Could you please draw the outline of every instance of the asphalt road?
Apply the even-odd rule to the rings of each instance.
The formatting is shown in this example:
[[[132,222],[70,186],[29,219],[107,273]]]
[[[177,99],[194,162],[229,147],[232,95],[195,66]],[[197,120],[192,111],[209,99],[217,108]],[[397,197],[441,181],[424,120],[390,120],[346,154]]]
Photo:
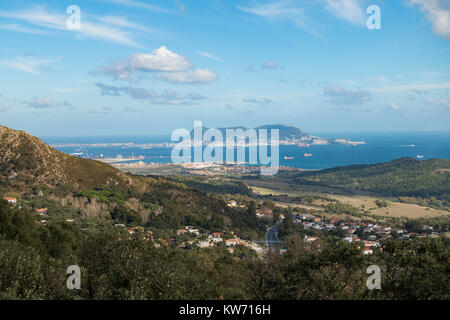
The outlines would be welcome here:
[[[266,241],[268,248],[268,250],[272,251],[273,250],[279,251],[282,246],[283,248],[282,242],[279,240],[278,235],[278,224],[275,224],[270,228],[266,234]]]

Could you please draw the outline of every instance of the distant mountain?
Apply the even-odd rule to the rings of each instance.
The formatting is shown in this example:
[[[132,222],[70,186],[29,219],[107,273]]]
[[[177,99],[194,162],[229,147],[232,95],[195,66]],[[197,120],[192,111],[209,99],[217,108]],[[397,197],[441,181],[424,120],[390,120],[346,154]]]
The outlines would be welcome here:
[[[269,125],[264,125],[254,128],[258,131],[260,129],[266,129],[270,136],[270,129],[279,129],[279,139],[282,140],[291,139],[289,140],[296,139],[300,139],[303,137],[309,136],[308,134],[292,125],[274,124]],[[241,129],[246,130],[250,128],[242,126],[234,126],[236,127],[215,128],[221,131],[225,138],[227,128],[228,129],[234,129],[232,130]],[[210,128],[204,127],[203,126],[203,133]],[[193,129],[190,134],[193,135]]]

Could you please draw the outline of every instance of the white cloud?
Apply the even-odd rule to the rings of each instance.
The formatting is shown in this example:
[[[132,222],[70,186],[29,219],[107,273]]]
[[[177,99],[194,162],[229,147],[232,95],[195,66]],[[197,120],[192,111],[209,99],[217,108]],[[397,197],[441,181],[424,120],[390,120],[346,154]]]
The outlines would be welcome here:
[[[19,70],[29,74],[36,75],[40,75],[40,70],[42,69],[49,68],[51,65],[60,60],[61,59],[40,59],[28,56],[24,57],[20,56],[13,59],[5,60],[0,60],[0,66],[7,67],[7,68]]]
[[[397,111],[401,109],[397,104],[392,103],[385,106],[386,111]]]
[[[434,105],[442,107],[446,109],[450,110],[450,99],[448,98],[428,98],[424,100],[424,103],[430,105]]]
[[[70,103],[66,101],[62,102],[58,102],[54,100],[49,98],[35,97],[33,100],[24,102],[30,107],[37,109],[41,109],[58,107],[63,106],[71,106],[71,104]]]
[[[142,53],[136,53],[124,60],[115,62],[109,65],[98,68],[100,72],[110,75],[117,79],[126,80],[135,72],[160,72],[162,71],[167,72],[182,71],[187,69],[191,66],[188,59],[180,55],[169,50],[164,45],[148,54]]]
[[[434,90],[445,89],[450,88],[450,82],[446,82],[442,83],[432,83],[404,85],[385,86],[381,87],[373,88],[370,89],[371,92],[398,92],[416,90],[424,91],[427,90]]]
[[[0,105],[0,112],[6,112],[11,110],[11,107],[7,105],[1,104]]]
[[[328,97],[333,104],[340,105],[359,105],[371,99],[371,93],[365,89],[360,88],[356,90],[348,90],[338,85],[332,85],[334,86],[329,86],[324,89],[323,95]]]
[[[22,33],[33,34],[37,34],[42,35],[49,34],[43,30],[30,28],[24,27],[20,25],[16,24],[7,24],[5,25],[0,25],[0,29],[5,30],[13,31]]]
[[[97,17],[98,20],[106,24],[121,27],[152,33],[160,32],[158,30],[146,27],[134,22],[128,20],[126,17],[122,16],[104,16],[100,17]]]
[[[223,60],[215,56],[214,55],[207,52],[198,52],[198,54],[202,56],[212,60],[220,61]]]
[[[175,5],[176,5],[180,12],[185,13],[187,9],[185,4],[178,0],[174,0]]]
[[[273,100],[266,98],[259,99],[253,98],[246,98],[241,100],[243,101],[241,102],[250,103],[263,105],[267,105],[275,103],[274,102]]]
[[[94,84],[101,89],[101,95],[108,96],[120,96],[123,94],[130,96],[132,99],[145,100],[149,100],[153,104],[193,104],[198,101],[203,100],[208,98],[198,93],[192,92],[188,94],[182,94],[176,91],[172,90],[166,90],[160,93],[159,93],[152,89],[140,88],[125,86],[117,87],[119,86],[111,86],[101,83]]]
[[[104,0],[104,1],[121,5],[125,6],[130,7],[138,8],[154,12],[163,13],[173,13],[173,11],[165,8],[137,1],[131,0]]]
[[[325,0],[326,4],[325,9],[331,13],[356,25],[365,25],[366,18],[363,10],[360,5],[360,1],[356,0]]]
[[[320,36],[310,25],[310,23],[304,13],[304,9],[300,6],[301,2],[298,2],[290,0],[281,0],[283,1],[278,1],[261,4],[258,4],[252,7],[246,7],[238,5],[238,9],[242,11],[263,17],[270,20],[274,20],[278,19],[287,20],[291,22],[296,26],[315,36],[320,38]]]
[[[81,35],[86,37],[99,39],[133,47],[140,47],[137,43],[133,41],[130,34],[122,29],[103,24],[94,23],[87,21],[86,17],[82,14],[81,27],[79,30],[68,30],[66,25],[67,15],[51,13],[46,11],[41,6],[37,6],[32,9],[27,11],[18,11],[14,12],[10,11],[0,11],[0,16],[5,18],[23,20],[31,24],[51,29],[63,31],[73,32],[74,34]]]
[[[208,83],[217,80],[218,76],[213,72],[207,69],[197,69],[184,72],[175,72],[169,73],[167,72],[157,75],[157,78],[173,83],[188,83],[193,84]]]
[[[267,69],[276,69],[278,67],[276,63],[273,61],[266,61],[262,66],[262,68]]]
[[[425,15],[432,24],[433,31],[438,35],[446,38],[450,40],[450,21],[449,0],[410,0],[410,5],[418,5],[420,9]]]

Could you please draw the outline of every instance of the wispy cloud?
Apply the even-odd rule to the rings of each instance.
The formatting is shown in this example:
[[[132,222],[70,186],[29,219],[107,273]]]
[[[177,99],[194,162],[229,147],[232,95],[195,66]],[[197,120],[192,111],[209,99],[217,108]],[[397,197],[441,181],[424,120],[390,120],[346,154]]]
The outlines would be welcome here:
[[[71,105],[68,101],[58,102],[49,98],[36,97],[32,99],[34,100],[29,101],[25,101],[23,102],[29,106],[29,107],[37,109],[43,109],[59,107],[71,106]]]
[[[262,66],[262,68],[267,69],[274,69],[278,68],[277,64],[273,61],[266,61]]]
[[[151,28],[142,25],[128,20],[127,17],[121,16],[101,16],[96,18],[98,19],[98,20],[106,24],[110,25],[115,26],[132,29],[145,32],[152,33],[157,33],[161,31]]]
[[[48,35],[49,33],[43,30],[39,29],[30,28],[22,26],[18,24],[8,24],[4,25],[0,25],[0,30],[7,30],[12,31],[29,34],[42,35]]]
[[[311,23],[305,14],[304,9],[301,5],[303,3],[289,0],[282,0],[280,1],[275,1],[261,4],[257,4],[251,7],[238,5],[238,9],[245,12],[249,13],[271,20],[288,20],[296,26],[313,35],[317,37],[321,38],[320,34],[311,26]]]
[[[427,105],[432,105],[444,108],[446,110],[450,110],[450,98],[427,98],[422,102]]]
[[[199,55],[207,58],[212,60],[221,61],[222,59],[218,57],[214,56],[214,55],[207,52],[198,52]]]
[[[325,9],[332,14],[338,17],[348,21],[356,25],[361,25],[361,26],[365,25],[365,15],[363,10],[361,6],[361,0],[325,0],[326,4]]]
[[[132,8],[143,9],[149,11],[160,13],[174,13],[174,11],[173,10],[158,6],[142,2],[131,0],[102,0],[100,1],[112,3]]]
[[[198,93],[193,92],[187,94],[183,94],[173,90],[166,90],[159,93],[152,89],[140,88],[128,86],[112,86],[101,83],[94,84],[101,90],[101,95],[108,96],[121,96],[122,94],[130,96],[132,99],[143,100],[149,100],[153,104],[165,104],[169,105],[186,104],[193,104],[201,100],[207,99],[206,97]]]
[[[87,20],[86,17],[82,18],[81,28],[78,30],[68,30],[66,25],[67,15],[52,13],[45,10],[41,6],[36,6],[31,9],[22,11],[0,11],[0,17],[12,19],[22,20],[37,26],[62,31],[73,32],[74,34],[96,39],[117,43],[123,45],[135,47],[141,47],[132,38],[129,32],[119,28],[106,24],[93,23]]]
[[[258,104],[262,105],[266,105],[273,104],[274,102],[273,100],[266,98],[259,99],[253,98],[246,98],[241,100],[243,101],[241,102],[247,103]]]
[[[450,40],[450,9],[449,11],[450,3],[448,0],[410,0],[410,5],[419,5],[420,11],[424,13],[427,18],[432,24],[433,31],[438,35]]]
[[[6,112],[12,110],[12,108],[8,105],[4,104],[0,104],[0,112]]]
[[[41,75],[41,70],[49,68],[56,62],[61,60],[61,58],[55,59],[41,59],[30,56],[20,56],[13,59],[4,60],[0,60],[0,65],[7,68],[19,70],[26,73],[34,75]]]
[[[359,105],[371,99],[371,95],[369,91],[365,89],[361,88],[354,90],[345,89],[338,85],[332,85],[334,86],[329,86],[324,89],[323,95],[329,98],[330,102],[337,105]]]
[[[175,5],[176,5],[180,12],[185,13],[187,10],[187,8],[185,4],[179,0],[174,0]]]
[[[396,92],[409,91],[416,90],[420,91],[433,90],[446,89],[450,88],[450,82],[443,82],[439,83],[435,83],[415,84],[399,85],[387,86],[372,88],[369,90],[372,92]]]

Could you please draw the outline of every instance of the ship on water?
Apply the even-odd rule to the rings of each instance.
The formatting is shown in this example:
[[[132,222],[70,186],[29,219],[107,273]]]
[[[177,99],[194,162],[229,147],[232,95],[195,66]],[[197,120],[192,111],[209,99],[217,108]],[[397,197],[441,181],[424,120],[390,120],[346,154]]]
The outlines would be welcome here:
[[[291,157],[285,156],[284,159],[287,160],[293,160],[294,158],[295,157]]]
[[[307,157],[311,157],[312,155],[313,154],[304,153],[304,156]]]
[[[310,147],[310,144],[297,144],[297,147]]]
[[[421,159],[425,157],[422,155],[419,155],[415,156],[419,159]]]

